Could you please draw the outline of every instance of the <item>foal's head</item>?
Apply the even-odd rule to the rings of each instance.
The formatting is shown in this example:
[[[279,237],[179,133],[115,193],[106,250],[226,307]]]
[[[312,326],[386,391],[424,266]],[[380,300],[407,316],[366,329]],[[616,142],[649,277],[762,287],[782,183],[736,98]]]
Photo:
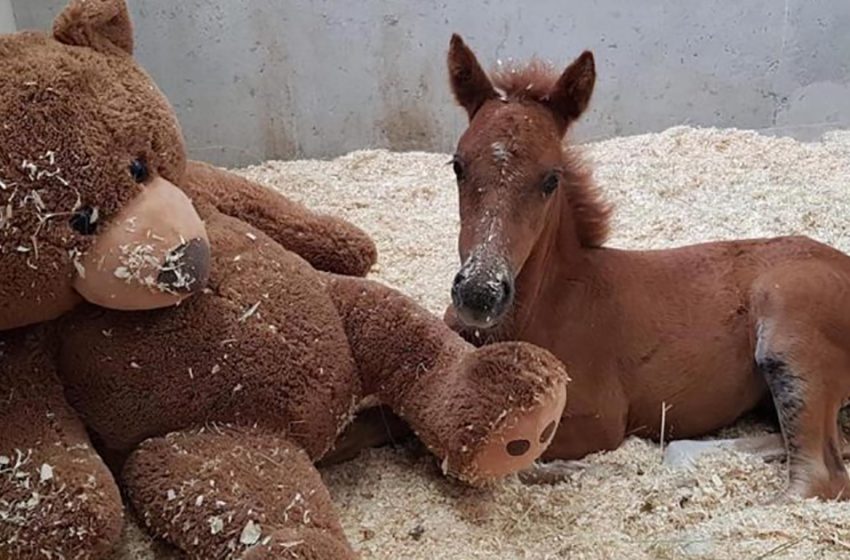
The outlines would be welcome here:
[[[448,60],[451,86],[457,101],[469,114],[469,126],[460,139],[453,161],[458,186],[461,223],[459,250],[463,265],[455,279],[452,291],[453,302],[459,318],[470,326],[484,328],[494,326],[509,310],[514,300],[516,280],[535,249],[553,235],[573,237],[564,241],[579,246],[599,246],[607,233],[608,207],[602,203],[577,157],[562,145],[566,131],[588,106],[595,82],[594,56],[586,51],[560,74],[537,60],[521,68],[510,68],[496,73],[491,80],[459,36],[453,35]]]

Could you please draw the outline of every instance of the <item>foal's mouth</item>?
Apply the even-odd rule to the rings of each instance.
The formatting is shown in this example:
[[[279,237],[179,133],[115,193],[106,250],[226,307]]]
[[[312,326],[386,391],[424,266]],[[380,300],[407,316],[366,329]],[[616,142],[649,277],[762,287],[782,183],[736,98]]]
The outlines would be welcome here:
[[[474,252],[461,268],[455,277],[451,292],[453,305],[458,318],[465,326],[480,329],[489,329],[498,325],[508,312],[513,304],[515,292],[514,277],[507,262],[503,258],[490,256],[486,258]]]

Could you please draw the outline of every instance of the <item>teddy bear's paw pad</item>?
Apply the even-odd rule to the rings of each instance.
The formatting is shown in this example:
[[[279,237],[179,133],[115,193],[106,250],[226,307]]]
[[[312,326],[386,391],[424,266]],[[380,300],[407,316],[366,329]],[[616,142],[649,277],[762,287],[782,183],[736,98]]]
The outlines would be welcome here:
[[[274,532],[261,540],[242,555],[241,560],[276,560],[280,559],[309,560],[354,560],[358,558],[348,545],[329,533],[318,529],[308,529],[282,529]]]
[[[566,388],[560,385],[547,395],[542,395],[535,406],[525,409],[520,409],[505,413],[493,432],[489,436],[476,454],[472,457],[468,468],[461,474],[461,478],[473,482],[485,482],[499,479],[528,468],[540,457],[551,442],[557,429],[566,401]]]

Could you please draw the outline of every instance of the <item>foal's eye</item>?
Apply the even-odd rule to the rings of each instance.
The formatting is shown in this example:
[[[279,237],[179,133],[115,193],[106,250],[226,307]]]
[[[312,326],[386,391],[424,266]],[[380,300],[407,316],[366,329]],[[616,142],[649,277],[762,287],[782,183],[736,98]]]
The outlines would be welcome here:
[[[541,189],[545,195],[549,195],[558,187],[559,183],[559,175],[555,172],[549,172],[544,178],[541,184]]]
[[[462,162],[456,157],[452,159],[452,164],[454,172],[458,181],[461,181],[464,177],[464,168]]]
[[[136,159],[131,163],[129,171],[133,178],[136,183],[143,183],[147,181],[149,177],[149,171],[147,163],[142,159]]]

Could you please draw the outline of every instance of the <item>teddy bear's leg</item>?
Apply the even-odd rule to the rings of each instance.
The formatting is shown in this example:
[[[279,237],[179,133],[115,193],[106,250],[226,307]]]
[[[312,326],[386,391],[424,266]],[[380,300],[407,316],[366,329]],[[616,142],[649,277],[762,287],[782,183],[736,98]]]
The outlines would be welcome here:
[[[155,535],[176,545],[192,559],[238,558],[256,560],[268,558],[342,560],[357,557],[348,545],[338,520],[329,494],[308,456],[298,447],[275,433],[248,428],[210,426],[202,429],[173,433],[165,437],[147,440],[132,454],[123,471],[123,478],[130,499],[139,517]]]
[[[366,394],[375,394],[407,422],[430,450],[443,460],[443,470],[471,483],[486,482],[527,468],[540,456],[553,437],[565,404],[567,375],[562,364],[546,350],[524,343],[500,343],[476,349],[453,332],[440,320],[397,291],[371,281],[351,277],[329,276],[328,286],[342,317]]]
[[[199,162],[189,162],[184,181],[180,185],[195,201],[211,204],[223,213],[242,220],[262,231],[289,250],[299,255],[319,270],[348,275],[365,276],[376,262],[377,254],[375,245],[366,233],[348,222],[331,216],[318,214],[272,190],[221,169]]]
[[[23,560],[49,558],[105,558],[119,540],[123,524],[123,509],[118,489],[109,471],[92,447],[83,425],[66,402],[43,336],[37,329],[0,334],[0,558]]]

